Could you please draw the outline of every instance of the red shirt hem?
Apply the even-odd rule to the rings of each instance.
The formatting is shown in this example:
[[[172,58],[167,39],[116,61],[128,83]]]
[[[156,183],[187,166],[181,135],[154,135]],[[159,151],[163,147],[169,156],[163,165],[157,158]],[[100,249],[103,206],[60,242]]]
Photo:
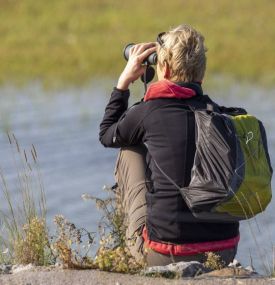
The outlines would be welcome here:
[[[149,240],[148,234],[145,226],[142,235],[145,242],[146,247],[154,250],[157,252],[168,255],[181,256],[185,256],[198,254],[213,251],[220,251],[233,248],[237,245],[240,239],[240,235],[230,239],[216,241],[204,242],[193,243],[179,244],[174,244],[162,242],[158,242]]]

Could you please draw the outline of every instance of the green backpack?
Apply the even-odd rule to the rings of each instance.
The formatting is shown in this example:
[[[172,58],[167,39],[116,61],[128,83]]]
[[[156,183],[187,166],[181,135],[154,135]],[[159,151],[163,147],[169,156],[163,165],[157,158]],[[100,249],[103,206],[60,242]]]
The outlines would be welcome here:
[[[251,218],[264,210],[272,199],[271,180],[273,171],[271,165],[268,152],[266,134],[262,123],[255,117],[246,113],[242,108],[230,108],[218,107],[209,103],[206,110],[196,110],[191,107],[189,108],[195,113],[196,129],[196,150],[193,167],[191,173],[191,179],[190,184],[186,187],[180,187],[169,177],[161,170],[156,161],[156,165],[169,181],[177,187],[181,193],[184,200],[195,217],[207,221],[237,221]]]

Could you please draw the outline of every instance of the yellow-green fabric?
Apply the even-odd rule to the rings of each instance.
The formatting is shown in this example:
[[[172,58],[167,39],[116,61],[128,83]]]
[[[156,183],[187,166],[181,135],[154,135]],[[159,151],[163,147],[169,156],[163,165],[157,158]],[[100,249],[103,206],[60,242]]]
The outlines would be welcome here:
[[[239,139],[245,162],[245,173],[241,184],[235,195],[230,200],[223,202],[215,208],[216,211],[229,213],[234,216],[241,217],[245,219],[252,217],[264,210],[270,201],[272,196],[271,183],[271,178],[272,174],[268,163],[265,149],[262,141],[262,137],[258,120],[254,116],[248,115],[240,115],[231,117],[235,127],[237,135]],[[238,175],[238,169],[234,172]]]

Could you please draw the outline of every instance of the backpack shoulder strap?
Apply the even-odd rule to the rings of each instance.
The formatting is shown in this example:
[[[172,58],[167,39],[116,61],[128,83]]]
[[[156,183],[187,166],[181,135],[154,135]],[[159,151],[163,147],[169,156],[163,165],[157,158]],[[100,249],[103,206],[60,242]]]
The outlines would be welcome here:
[[[221,113],[219,105],[210,99],[208,95],[203,95],[199,96],[196,96],[196,101],[194,98],[186,99],[184,103],[184,105],[194,112],[197,111],[205,111]]]

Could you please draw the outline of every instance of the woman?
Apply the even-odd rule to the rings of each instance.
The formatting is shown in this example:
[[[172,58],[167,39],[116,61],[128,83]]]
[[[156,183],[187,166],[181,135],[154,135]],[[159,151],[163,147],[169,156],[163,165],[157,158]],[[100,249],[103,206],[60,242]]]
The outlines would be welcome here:
[[[128,63],[119,78],[117,85],[113,91],[100,127],[100,142],[107,147],[121,147],[116,167],[115,173],[122,204],[126,217],[127,228],[126,237],[132,255],[138,260],[144,257],[146,248],[146,258],[148,266],[157,265],[165,265],[173,262],[193,260],[203,262],[205,258],[205,252],[213,251],[220,256],[225,265],[231,262],[235,256],[239,239],[239,223],[209,223],[200,221],[193,217],[179,191],[167,178],[163,173],[172,178],[175,183],[182,187],[189,184],[196,149],[195,140],[195,126],[194,115],[189,106],[193,107],[204,106],[212,102],[208,96],[204,95],[201,86],[206,67],[206,50],[203,36],[193,28],[187,25],[181,25],[176,28],[159,35],[157,43],[149,43],[137,44],[130,50]],[[146,57],[156,51],[158,56],[157,71],[158,81],[150,85],[145,95],[144,100],[128,109],[129,85],[144,73],[145,67],[142,63]]]

